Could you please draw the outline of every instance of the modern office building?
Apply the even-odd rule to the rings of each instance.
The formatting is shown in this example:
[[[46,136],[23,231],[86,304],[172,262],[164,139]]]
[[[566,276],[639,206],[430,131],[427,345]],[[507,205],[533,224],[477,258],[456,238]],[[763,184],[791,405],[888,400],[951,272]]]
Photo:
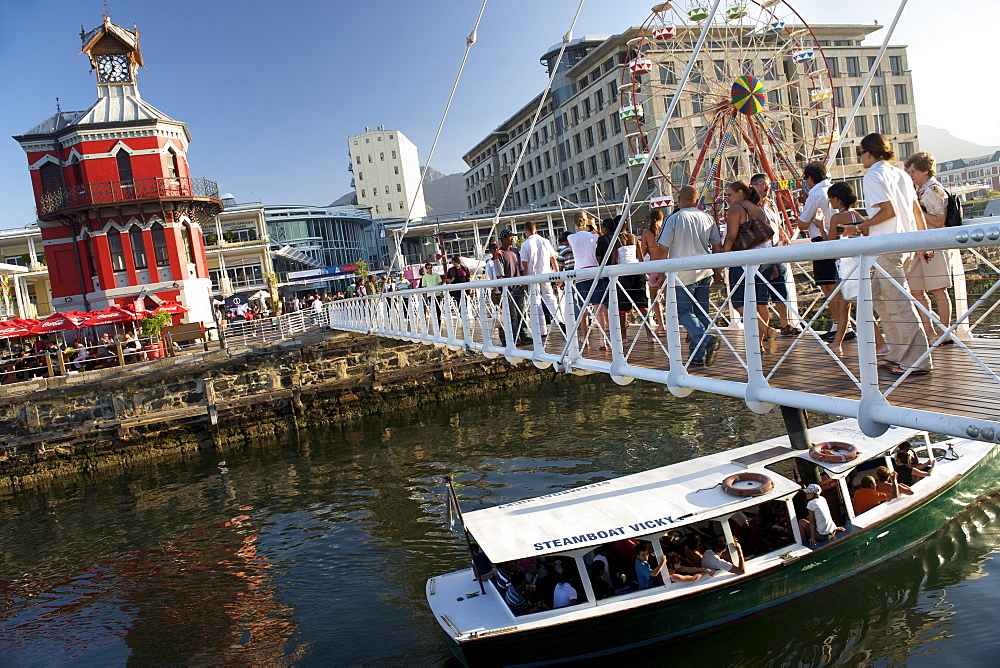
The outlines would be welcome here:
[[[381,128],[348,138],[350,160],[349,171],[353,172],[352,185],[357,195],[356,200],[357,206],[370,208],[373,219],[394,218],[422,219],[427,215],[423,191],[420,186],[420,165],[416,146],[399,131],[387,131]]]
[[[343,289],[342,284],[353,275],[358,261],[366,262],[370,270],[381,270],[387,263],[388,253],[384,228],[380,221],[373,220],[369,209],[353,206],[318,207],[267,205],[263,208],[278,283],[286,293],[301,291],[327,291]]]
[[[647,30],[635,26],[618,35],[588,35],[569,43],[535,129],[527,136],[541,94],[530,101],[465,154],[467,207],[471,214],[495,211],[510,181],[514,182],[505,208],[557,205],[561,198],[574,203],[621,201],[644,156],[636,155],[637,138],[651,140],[664,117],[667,98],[688,58],[668,40],[649,52],[649,63],[637,62],[635,48]],[[749,61],[746,50],[724,49],[711,37],[693,78],[717,77],[727,96],[729,82],[747,68],[764,67],[759,76],[766,90],[766,100],[793,110],[803,100],[822,100],[828,110],[821,119],[827,128],[845,129],[848,112],[857,98],[878,51],[878,45],[862,45],[866,37],[882,29],[877,25],[812,25],[811,37],[826,59],[811,56],[812,76],[793,79],[792,51],[776,59],[768,52],[770,41],[748,31],[746,40],[754,39],[758,60]],[[832,175],[859,183],[863,170],[853,148],[866,133],[877,131],[888,135],[903,158],[919,150],[912,83],[905,46],[890,46],[850,128]],[[677,110],[655,158],[675,182],[683,182],[695,162],[716,108],[692,94]],[[760,169],[731,144],[718,172],[723,180],[748,179],[750,170]],[[789,114],[775,121],[777,133],[796,134],[815,140],[818,134]],[[558,44],[540,58],[549,73],[555,67]],[[651,90],[664,92],[658,97],[648,97],[629,113],[635,94],[648,95]],[[813,157],[803,150],[788,158],[798,167]],[[514,165],[526,139],[527,150],[515,173]],[[623,67],[632,64],[634,74],[623,77]],[[796,26],[783,27],[791,36],[800,33]],[[636,115],[644,119],[642,129],[635,128]],[[644,190],[637,201],[653,195]]]

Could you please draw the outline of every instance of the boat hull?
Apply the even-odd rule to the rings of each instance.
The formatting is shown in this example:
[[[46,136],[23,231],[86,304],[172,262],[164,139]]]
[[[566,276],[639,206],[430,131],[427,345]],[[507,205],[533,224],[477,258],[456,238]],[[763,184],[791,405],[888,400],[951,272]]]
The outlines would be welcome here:
[[[638,648],[741,619],[850,577],[896,555],[924,539],[952,519],[957,511],[996,489],[1000,463],[995,447],[966,473],[921,502],[864,531],[854,533],[806,556],[752,576],[735,580],[730,584],[679,598],[657,601],[638,607],[535,629],[524,629],[491,636],[451,641],[454,654],[465,664],[475,666],[512,665],[536,665],[577,660]]]

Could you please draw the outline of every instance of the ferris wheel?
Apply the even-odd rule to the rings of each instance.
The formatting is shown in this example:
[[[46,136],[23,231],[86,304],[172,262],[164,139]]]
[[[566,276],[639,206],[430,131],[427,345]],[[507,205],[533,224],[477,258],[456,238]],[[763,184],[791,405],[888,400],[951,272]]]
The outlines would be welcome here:
[[[749,181],[752,175],[762,173],[768,177],[776,200],[788,220],[794,207],[791,191],[797,188],[802,167],[809,161],[826,162],[828,152],[839,138],[832,82],[816,34],[785,0],[732,0],[715,18],[655,155],[651,145],[710,12],[706,1],[683,0],[655,5],[649,18],[628,42],[629,50],[622,68],[619,88],[620,112],[630,149],[630,167],[652,161],[647,175],[650,206],[667,206],[671,195],[684,185],[692,185],[699,191],[704,209],[721,215],[724,185],[735,180]]]

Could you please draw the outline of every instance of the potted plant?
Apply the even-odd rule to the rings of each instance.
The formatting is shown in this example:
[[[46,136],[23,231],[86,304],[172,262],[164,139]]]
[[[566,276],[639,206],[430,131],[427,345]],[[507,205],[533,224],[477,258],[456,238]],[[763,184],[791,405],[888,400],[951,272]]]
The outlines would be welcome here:
[[[162,342],[159,338],[162,330],[172,319],[171,313],[161,312],[146,317],[139,322],[141,334],[144,339],[149,339],[149,343],[142,349],[146,353],[147,359],[153,360],[162,358],[164,355],[164,347]]]
[[[207,242],[207,245],[211,246],[215,246],[218,242],[218,235],[215,233],[209,233],[206,238]]]

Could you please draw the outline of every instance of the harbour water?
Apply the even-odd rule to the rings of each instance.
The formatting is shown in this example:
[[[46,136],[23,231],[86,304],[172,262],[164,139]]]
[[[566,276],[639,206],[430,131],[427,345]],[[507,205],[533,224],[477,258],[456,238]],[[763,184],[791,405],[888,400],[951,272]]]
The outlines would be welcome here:
[[[621,388],[605,378],[592,377],[495,397],[474,405],[428,408],[298,435],[228,453],[223,464],[215,452],[88,481],[67,481],[0,499],[0,654],[3,665],[231,664],[374,665],[438,666],[448,661],[447,649],[422,596],[426,578],[464,565],[462,542],[444,528],[443,474],[454,473],[466,509],[502,503],[673,462],[781,434],[778,415],[754,416],[737,400],[704,395],[677,401],[661,387],[640,383]],[[714,632],[626,656],[635,665],[951,665],[995,665],[1000,606],[995,555],[1000,547],[1000,501],[988,499],[961,513],[950,525],[911,551],[844,584]]]

